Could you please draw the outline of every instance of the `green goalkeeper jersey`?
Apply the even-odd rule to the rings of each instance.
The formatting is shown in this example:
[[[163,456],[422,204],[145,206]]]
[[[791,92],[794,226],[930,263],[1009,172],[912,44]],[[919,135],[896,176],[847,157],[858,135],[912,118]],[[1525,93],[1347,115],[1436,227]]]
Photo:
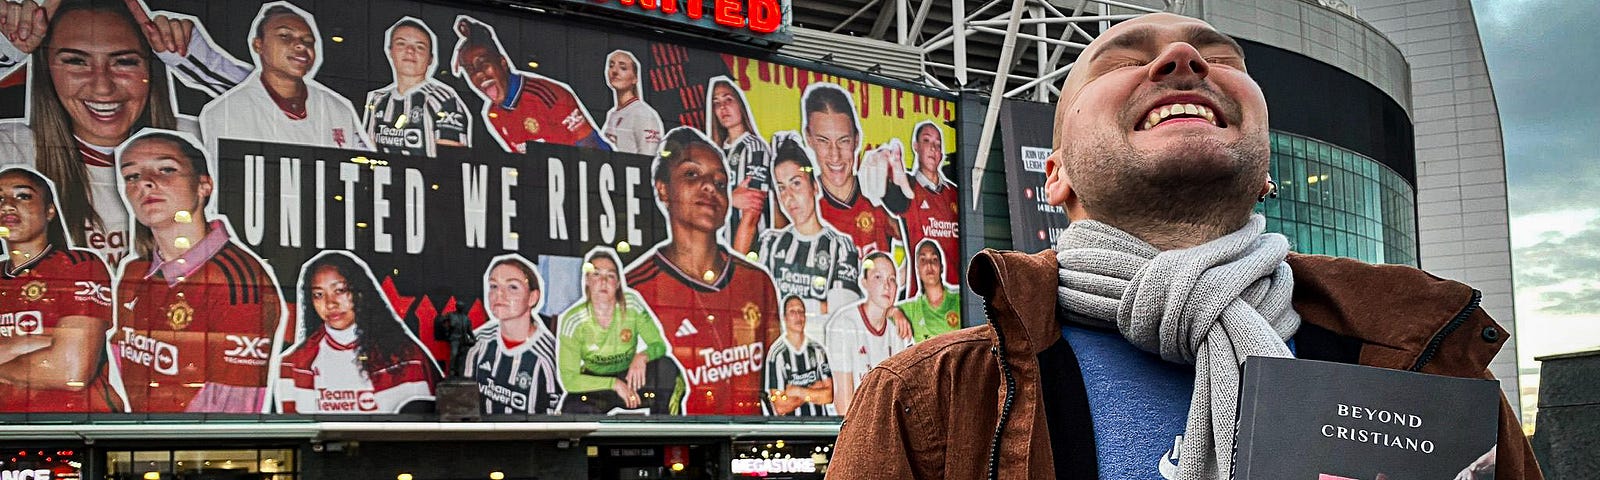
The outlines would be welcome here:
[[[947,289],[944,297],[939,305],[931,305],[925,295],[920,295],[912,299],[901,302],[899,306],[911,324],[915,341],[919,343],[940,334],[956,330],[961,328],[960,309],[960,297],[958,292]]]
[[[557,368],[564,387],[568,392],[590,392],[610,389],[618,376],[627,370],[636,354],[642,352],[652,361],[667,353],[667,346],[654,316],[636,292],[625,291],[623,303],[613,312],[613,318],[609,325],[601,326],[595,319],[590,303],[586,298],[559,315],[560,329],[558,343],[559,356]]]

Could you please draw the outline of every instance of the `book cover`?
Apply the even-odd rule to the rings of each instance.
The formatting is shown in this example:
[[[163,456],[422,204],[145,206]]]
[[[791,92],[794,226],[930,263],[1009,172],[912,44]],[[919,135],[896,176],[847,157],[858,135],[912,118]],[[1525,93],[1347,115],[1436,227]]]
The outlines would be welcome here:
[[[1234,469],[1234,479],[1376,480],[1493,479],[1493,452],[1498,438],[1499,384],[1491,380],[1455,378],[1348,364],[1284,358],[1250,357],[1244,362]]]

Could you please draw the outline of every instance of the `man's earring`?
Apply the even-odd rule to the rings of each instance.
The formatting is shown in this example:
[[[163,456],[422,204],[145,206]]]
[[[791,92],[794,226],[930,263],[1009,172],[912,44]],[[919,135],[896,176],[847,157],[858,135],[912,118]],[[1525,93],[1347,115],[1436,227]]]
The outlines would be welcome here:
[[[1268,179],[1269,187],[1269,191],[1267,194],[1263,195],[1258,198],[1258,203],[1264,203],[1267,198],[1278,198],[1279,194],[1278,191],[1278,187],[1277,183],[1273,180]]]

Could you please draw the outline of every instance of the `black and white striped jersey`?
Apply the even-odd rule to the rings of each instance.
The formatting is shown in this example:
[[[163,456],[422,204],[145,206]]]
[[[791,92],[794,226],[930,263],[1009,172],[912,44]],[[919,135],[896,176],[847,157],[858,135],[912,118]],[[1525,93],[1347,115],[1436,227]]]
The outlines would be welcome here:
[[[363,111],[362,122],[378,151],[389,154],[435,157],[437,153],[437,144],[439,140],[453,141],[469,147],[471,117],[456,91],[438,80],[430,79],[404,93],[398,92],[395,84],[370,92]]]
[[[767,415],[776,415],[771,400],[770,393],[773,389],[783,393],[788,386],[810,387],[818,382],[832,377],[825,349],[821,344],[807,338],[804,347],[797,349],[790,345],[786,337],[780,337],[769,349],[764,374],[764,389],[770,394],[762,396],[763,412]],[[789,415],[802,416],[811,416],[834,415],[832,405],[822,405],[806,402]]]
[[[547,328],[540,327],[533,336],[523,343],[508,346],[503,337],[496,332],[486,332],[482,329],[476,333],[477,341],[469,351],[466,362],[469,374],[478,384],[482,399],[481,412],[485,414],[548,414],[556,412],[564,396],[564,392],[559,382],[555,365],[556,353],[554,337]]]
[[[852,240],[825,224],[817,235],[802,235],[792,226],[779,230],[766,230],[757,241],[759,260],[769,269],[781,299],[793,294],[806,302],[808,312],[821,315],[820,302],[828,301],[830,293],[836,290],[852,292],[854,298],[859,298],[861,291],[859,285],[860,263],[859,254]]]

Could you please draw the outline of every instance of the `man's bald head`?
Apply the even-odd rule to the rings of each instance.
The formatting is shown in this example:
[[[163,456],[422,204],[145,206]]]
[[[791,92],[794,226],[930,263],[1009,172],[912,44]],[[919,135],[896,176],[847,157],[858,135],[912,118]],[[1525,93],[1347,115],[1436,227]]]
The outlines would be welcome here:
[[[1092,60],[1109,46],[1123,47],[1132,44],[1151,41],[1150,28],[1154,26],[1178,25],[1192,30],[1193,35],[1204,41],[1232,45],[1234,49],[1241,51],[1240,57],[1242,62],[1242,50],[1232,38],[1218,32],[1204,20],[1164,12],[1145,15],[1116,24],[1092,41],[1078,57],[1078,61],[1069,72],[1061,88],[1054,119],[1056,128],[1053,137],[1053,148],[1061,148],[1061,127],[1069,106],[1075,101],[1082,88],[1092,77]]]
[[[1163,13],[1131,19],[1106,30],[1082,52],[1064,83],[1055,118],[1054,150],[1047,161],[1046,202],[1063,207],[1073,220],[1093,218],[1146,238],[1163,229],[1203,232],[1232,231],[1244,223],[1257,196],[1264,193],[1269,156],[1266,103],[1261,90],[1245,70],[1243,52],[1238,43],[1201,20]]]

